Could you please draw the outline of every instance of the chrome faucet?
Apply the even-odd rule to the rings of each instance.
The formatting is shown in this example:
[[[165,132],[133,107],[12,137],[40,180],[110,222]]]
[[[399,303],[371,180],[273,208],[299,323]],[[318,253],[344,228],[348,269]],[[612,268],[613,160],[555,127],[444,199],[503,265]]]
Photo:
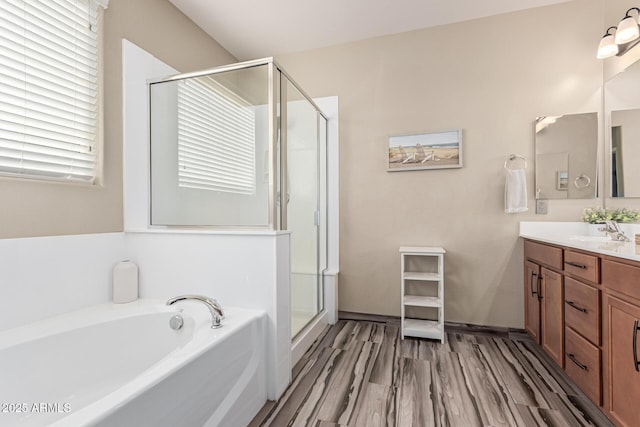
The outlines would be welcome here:
[[[219,328],[223,326],[222,321],[224,318],[224,313],[219,303],[214,299],[205,296],[197,295],[184,295],[169,299],[165,305],[170,306],[179,301],[188,300],[192,300],[199,301],[205,304],[209,310],[212,320],[211,328]]]
[[[632,241],[624,233],[619,226],[618,222],[612,221],[605,221],[605,227],[598,228],[598,230],[604,232],[614,241],[627,242]]]

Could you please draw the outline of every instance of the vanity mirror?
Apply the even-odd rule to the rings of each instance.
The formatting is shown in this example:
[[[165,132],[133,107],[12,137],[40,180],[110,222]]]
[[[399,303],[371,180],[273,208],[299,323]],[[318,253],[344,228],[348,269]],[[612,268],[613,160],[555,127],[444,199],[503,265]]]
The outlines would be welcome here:
[[[605,140],[609,161],[606,167],[607,175],[609,179],[609,195],[613,197],[640,198],[640,62],[636,62],[628,67],[625,71],[618,74],[605,83],[604,97],[605,101]]]
[[[596,192],[598,121],[597,113],[584,113],[559,116],[550,116],[538,117],[535,122],[535,177],[536,199],[575,199],[596,198]]]

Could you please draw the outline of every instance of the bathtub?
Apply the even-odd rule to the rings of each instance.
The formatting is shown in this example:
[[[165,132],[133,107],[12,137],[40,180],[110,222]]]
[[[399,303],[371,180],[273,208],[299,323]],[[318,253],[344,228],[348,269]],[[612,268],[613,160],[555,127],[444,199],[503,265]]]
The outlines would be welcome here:
[[[223,328],[210,329],[211,318],[205,305],[192,301],[184,301],[167,308],[163,301],[140,300],[129,304],[104,304],[70,313],[0,333],[0,426],[182,426],[243,426],[249,423],[267,399],[266,388],[265,339],[266,315],[261,311],[227,308]],[[179,331],[169,328],[169,319],[179,312],[184,319],[184,325]]]

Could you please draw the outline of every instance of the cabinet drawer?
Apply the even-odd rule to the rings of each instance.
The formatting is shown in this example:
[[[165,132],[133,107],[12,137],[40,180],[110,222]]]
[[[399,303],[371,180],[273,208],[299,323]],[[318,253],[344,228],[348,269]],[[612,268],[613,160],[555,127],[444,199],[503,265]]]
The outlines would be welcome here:
[[[563,260],[562,249],[544,244],[539,243],[526,240],[524,243],[524,257],[560,270],[562,269]]]
[[[601,358],[600,349],[587,341],[567,326],[565,330],[565,370],[567,374],[586,395],[597,405],[601,405]]]
[[[581,334],[595,345],[600,345],[600,292],[599,290],[568,277],[565,277],[565,324]]]
[[[606,288],[614,290],[640,300],[640,267],[621,263],[605,259],[602,262],[602,281]]]
[[[564,271],[573,275],[594,283],[599,283],[600,277],[599,258],[595,256],[576,252],[569,250],[565,250],[564,255]]]

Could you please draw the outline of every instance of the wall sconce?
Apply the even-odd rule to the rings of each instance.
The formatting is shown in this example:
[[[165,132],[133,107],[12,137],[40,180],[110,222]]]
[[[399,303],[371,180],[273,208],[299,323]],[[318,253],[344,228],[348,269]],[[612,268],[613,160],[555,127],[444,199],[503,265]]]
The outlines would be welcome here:
[[[635,7],[629,9],[616,28],[616,26],[609,27],[600,42],[597,53],[597,58],[602,59],[614,56],[614,55],[621,56],[627,52],[633,47],[640,42],[640,27],[637,19],[630,15],[630,11],[636,11],[640,17],[640,9]],[[613,29],[616,33],[610,33]]]

